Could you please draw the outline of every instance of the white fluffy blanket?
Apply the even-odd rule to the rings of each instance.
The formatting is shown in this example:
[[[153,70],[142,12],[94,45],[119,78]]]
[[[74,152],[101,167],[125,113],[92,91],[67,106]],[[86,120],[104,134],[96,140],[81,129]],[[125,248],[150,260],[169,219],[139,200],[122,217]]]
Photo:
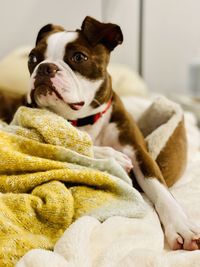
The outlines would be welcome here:
[[[131,219],[120,217],[112,217],[101,223],[94,218],[86,216],[79,219],[67,229],[63,236],[56,244],[53,252],[37,249],[29,252],[18,262],[17,267],[114,267],[192,267],[200,266],[200,251],[195,251],[191,252],[185,251],[169,251],[168,247],[165,241],[162,229],[157,214],[149,202],[145,197],[148,208],[148,214],[142,219]],[[195,118],[191,113],[185,113],[189,145],[189,161],[187,169],[181,180],[170,189],[172,193],[185,209],[189,216],[200,224],[200,141],[200,133],[197,128]],[[124,100],[130,111],[138,118],[142,110],[148,106],[150,102],[130,97]]]

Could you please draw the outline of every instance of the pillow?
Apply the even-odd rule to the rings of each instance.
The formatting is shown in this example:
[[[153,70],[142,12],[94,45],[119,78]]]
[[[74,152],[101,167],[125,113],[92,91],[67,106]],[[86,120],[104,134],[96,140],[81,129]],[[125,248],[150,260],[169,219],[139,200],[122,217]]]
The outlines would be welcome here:
[[[112,77],[112,82],[114,91],[119,95],[122,96],[136,95],[141,96],[146,96],[147,94],[147,87],[145,83],[139,75],[129,67],[125,65],[117,63],[113,63],[109,64],[108,70]]]
[[[31,47],[24,47],[17,49],[10,53],[10,54],[0,61],[0,90],[2,91],[6,91],[6,92],[18,95],[22,95],[27,92],[29,82],[29,78],[30,76],[28,70],[27,63],[28,55],[31,49]]]

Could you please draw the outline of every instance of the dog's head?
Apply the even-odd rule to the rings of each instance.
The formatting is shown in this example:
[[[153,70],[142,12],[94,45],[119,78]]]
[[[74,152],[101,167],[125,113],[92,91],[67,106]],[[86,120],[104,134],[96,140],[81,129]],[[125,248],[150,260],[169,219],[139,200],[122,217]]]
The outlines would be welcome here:
[[[111,93],[110,79],[107,71],[107,67],[109,60],[110,52],[119,44],[123,42],[123,36],[119,25],[108,23],[102,23],[90,17],[86,17],[83,22],[80,30],[72,31],[66,31],[60,26],[49,24],[43,27],[38,34],[35,47],[30,53],[29,58],[28,65],[31,76],[31,84],[29,93],[27,98],[28,104],[34,105],[40,107],[47,108],[68,119],[74,119],[85,116],[91,108],[90,114],[94,108],[95,108],[109,100]]]

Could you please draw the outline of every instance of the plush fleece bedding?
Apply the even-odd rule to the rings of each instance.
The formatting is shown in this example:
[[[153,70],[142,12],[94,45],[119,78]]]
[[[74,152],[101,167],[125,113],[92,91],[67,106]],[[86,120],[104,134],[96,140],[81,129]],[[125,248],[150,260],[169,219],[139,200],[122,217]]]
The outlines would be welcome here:
[[[101,224],[97,219],[87,216],[82,217],[69,227],[61,238],[56,244],[53,252],[45,250],[36,249],[29,252],[18,262],[17,267],[54,267],[122,267],[192,267],[200,266],[200,251],[195,251],[191,252],[185,251],[170,251],[165,241],[162,229],[157,214],[148,200],[144,196],[147,206],[147,215],[143,218],[127,218],[116,216],[111,217]],[[181,179],[170,189],[173,194],[185,209],[188,215],[199,224],[200,222],[200,180],[200,133],[196,125],[195,117],[190,113],[185,113],[188,140],[189,144],[188,163],[187,170]],[[123,100],[128,108],[138,119],[143,110],[150,104],[150,101],[132,97],[128,97]]]

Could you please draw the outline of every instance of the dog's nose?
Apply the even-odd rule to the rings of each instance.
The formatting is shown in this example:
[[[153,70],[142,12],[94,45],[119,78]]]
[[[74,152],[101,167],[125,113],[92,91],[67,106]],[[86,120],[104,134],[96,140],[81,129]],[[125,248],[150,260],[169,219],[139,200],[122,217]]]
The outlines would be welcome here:
[[[52,63],[43,63],[39,65],[37,72],[39,75],[43,75],[51,77],[54,77],[55,75],[59,70],[58,66]]]

